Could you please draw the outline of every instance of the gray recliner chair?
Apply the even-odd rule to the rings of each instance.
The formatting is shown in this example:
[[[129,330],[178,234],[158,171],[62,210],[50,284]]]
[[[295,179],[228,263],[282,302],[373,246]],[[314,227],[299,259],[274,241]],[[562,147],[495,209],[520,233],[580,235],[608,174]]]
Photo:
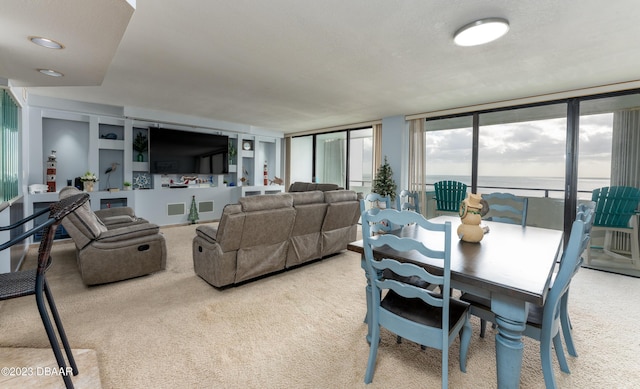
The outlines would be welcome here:
[[[165,269],[167,253],[165,239],[157,225],[136,217],[131,208],[114,208],[93,212],[87,202],[64,219],[62,224],[75,243],[77,251],[77,260],[82,279],[86,285],[100,284],[124,280],[144,275]],[[76,187],[66,187],[61,190],[59,195],[60,199],[68,197],[80,192]]]

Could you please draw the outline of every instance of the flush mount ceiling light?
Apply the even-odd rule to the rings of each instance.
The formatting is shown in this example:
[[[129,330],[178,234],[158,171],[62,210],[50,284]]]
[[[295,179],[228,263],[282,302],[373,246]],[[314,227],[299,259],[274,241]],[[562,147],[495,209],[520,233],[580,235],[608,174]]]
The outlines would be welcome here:
[[[54,70],[50,69],[38,69],[39,72],[48,76],[55,77],[60,77],[64,76],[63,74]]]
[[[44,37],[30,36],[29,39],[33,43],[42,47],[53,49],[62,49],[65,47],[61,44],[51,39],[45,38]]]
[[[454,42],[460,46],[473,46],[488,43],[501,37],[507,33],[509,29],[509,24],[507,20],[502,18],[484,18],[470,23],[460,28],[454,35]]]

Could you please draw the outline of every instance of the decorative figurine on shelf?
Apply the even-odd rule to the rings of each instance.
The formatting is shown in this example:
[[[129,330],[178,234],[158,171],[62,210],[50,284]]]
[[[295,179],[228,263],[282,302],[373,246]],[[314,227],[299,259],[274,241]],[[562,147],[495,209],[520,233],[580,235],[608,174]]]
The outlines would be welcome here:
[[[243,183],[241,184],[244,185],[249,186],[250,185],[249,178],[249,174],[246,168],[243,168],[243,177],[239,180]]]
[[[197,209],[197,207],[195,199],[195,195],[192,196],[192,201],[189,214],[188,219],[191,223],[191,224],[195,224],[199,217]]]
[[[52,150],[50,154],[46,163],[46,170],[45,174],[46,178],[47,190],[49,192],[56,192],[56,174],[57,166],[56,155],[56,151]]]
[[[283,185],[284,182],[283,179],[276,176],[275,175],[273,180],[270,180],[270,185]]]
[[[106,189],[109,190],[113,189],[110,186],[109,182],[111,173],[112,173],[116,170],[119,163],[115,162],[113,162],[110,167],[105,170],[105,174],[107,175],[106,185]]]
[[[268,175],[268,171],[267,162],[265,159],[264,166],[263,183],[264,186],[268,185],[268,180],[269,182]]]
[[[481,203],[482,198],[481,195],[471,193],[468,197],[461,202],[459,212],[462,223],[458,228],[457,233],[460,239],[466,242],[476,243],[481,241],[484,235],[484,231],[480,225],[481,221],[481,211],[483,207]]]

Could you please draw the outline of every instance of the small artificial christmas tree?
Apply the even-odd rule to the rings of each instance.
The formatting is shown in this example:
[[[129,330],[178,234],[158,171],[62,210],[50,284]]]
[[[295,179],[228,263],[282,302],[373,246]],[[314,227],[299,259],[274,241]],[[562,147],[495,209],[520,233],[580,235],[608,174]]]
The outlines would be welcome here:
[[[393,173],[385,155],[384,162],[378,169],[376,176],[373,181],[372,192],[379,194],[383,196],[389,196],[392,202],[395,200],[397,187],[395,183],[392,178]]]
[[[189,221],[191,221],[191,224],[195,224],[198,219],[199,219],[196,202],[195,201],[195,195],[192,196],[192,201],[188,218]]]

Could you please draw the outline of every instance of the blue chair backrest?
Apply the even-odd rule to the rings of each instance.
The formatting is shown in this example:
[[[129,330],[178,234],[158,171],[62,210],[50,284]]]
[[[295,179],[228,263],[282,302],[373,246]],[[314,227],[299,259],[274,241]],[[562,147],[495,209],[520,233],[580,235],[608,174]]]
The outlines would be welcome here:
[[[560,314],[560,301],[569,288],[571,279],[576,272],[582,261],[581,254],[587,246],[590,238],[588,232],[589,224],[582,220],[584,218],[589,218],[589,215],[581,216],[577,217],[572,226],[568,244],[563,253],[561,260],[559,269],[544,306],[543,319],[542,327],[552,328],[554,322]]]
[[[466,198],[467,186],[466,184],[456,181],[439,181],[434,184],[436,203],[436,209],[440,211],[457,212],[459,211],[460,203]]]
[[[410,210],[415,212],[420,213],[419,195],[417,191],[402,190],[396,198],[397,202],[397,210]]]
[[[368,193],[361,202],[361,213],[370,208],[375,208],[377,209],[382,208],[391,209],[391,201],[389,196],[383,196],[377,193]],[[379,206],[384,203],[384,207]],[[370,205],[367,208],[367,202]]]
[[[381,209],[391,209],[391,200],[389,196],[383,196],[377,193],[368,193],[364,198],[360,200],[360,208],[361,214],[369,210],[376,212]],[[382,220],[382,221],[370,226],[371,233],[376,234],[383,232],[387,232],[392,230],[392,225],[386,221]],[[363,227],[365,223],[363,219],[362,220]],[[385,207],[381,207],[382,204]],[[363,232],[364,234],[364,227]]]
[[[528,203],[528,198],[518,196],[508,193],[497,193],[482,194],[482,198],[489,204],[490,213],[485,219],[500,222],[514,224],[519,224],[522,226],[526,226]]]
[[[610,227],[625,228],[629,226],[629,220],[636,210],[640,201],[640,189],[632,187],[622,186],[610,186],[596,189],[592,191],[592,201],[596,202],[594,226]]]
[[[419,298],[429,305],[443,308],[442,328],[449,328],[450,269],[451,241],[451,222],[440,224],[428,221],[421,215],[412,211],[380,210],[378,211],[367,211],[362,214],[363,240],[365,259],[365,268],[373,290],[372,295],[373,307],[380,303],[380,290],[389,289],[406,298]],[[443,275],[431,274],[421,267],[408,263],[401,263],[392,258],[375,259],[373,253],[374,248],[378,248],[385,245],[399,252],[415,251],[426,257],[442,260]],[[388,220],[394,224],[403,226],[413,224],[427,231],[435,233],[428,235],[434,237],[433,241],[418,240],[410,237],[400,237],[393,234],[389,234],[372,236],[369,225],[377,223],[382,220]],[[386,268],[396,274],[405,277],[415,276],[428,284],[441,285],[442,295],[437,295],[423,288],[405,282],[400,278],[386,279],[381,276]],[[443,331],[442,345],[447,345],[448,331]],[[433,249],[429,247],[437,247],[440,249]]]

